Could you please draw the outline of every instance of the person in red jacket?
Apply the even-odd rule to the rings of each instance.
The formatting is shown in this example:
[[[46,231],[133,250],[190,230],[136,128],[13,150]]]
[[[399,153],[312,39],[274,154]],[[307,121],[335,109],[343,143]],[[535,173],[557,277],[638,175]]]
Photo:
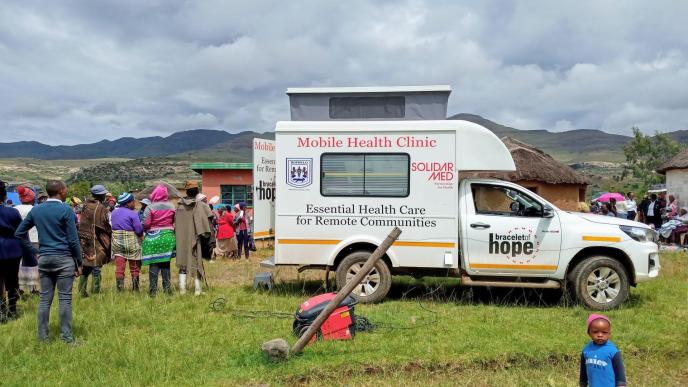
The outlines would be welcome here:
[[[234,216],[224,205],[220,205],[217,210],[218,212],[217,220],[218,224],[216,256],[223,257],[235,257],[237,250],[237,240],[234,228]]]

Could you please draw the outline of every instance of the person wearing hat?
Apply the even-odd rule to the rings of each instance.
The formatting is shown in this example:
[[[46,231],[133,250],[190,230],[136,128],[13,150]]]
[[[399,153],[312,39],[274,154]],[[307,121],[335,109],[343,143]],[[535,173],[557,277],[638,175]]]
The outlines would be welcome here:
[[[112,230],[109,221],[109,208],[103,203],[108,192],[103,185],[96,185],[91,188],[91,193],[92,197],[88,199],[84,205],[82,210],[79,228],[79,236],[83,257],[83,261],[84,270],[79,282],[79,291],[82,297],[87,297],[88,276],[94,275],[91,288],[91,292],[95,294],[100,292],[101,278],[101,270],[102,266],[110,261],[111,255],[111,240]]]
[[[49,197],[47,193],[44,191],[39,189],[37,199],[38,204],[42,204],[42,203],[46,202]]]
[[[131,193],[125,192],[118,196],[117,200],[118,206],[113,212],[111,217],[112,233],[112,255],[115,261],[116,268],[115,271],[117,290],[120,291],[124,290],[125,269],[128,262],[130,274],[132,279],[132,290],[139,291],[139,277],[141,265],[141,257],[142,253],[141,248],[140,241],[143,235],[143,227],[138,215],[135,211],[135,200]]]
[[[207,204],[202,201],[197,201],[196,197],[199,193],[198,183],[194,181],[187,181],[185,186],[186,192],[186,197],[180,200],[177,207],[175,217],[175,227],[177,239],[177,255],[176,264],[179,270],[179,285],[181,294],[186,293],[186,279],[189,274],[194,278],[195,295],[201,295],[201,281],[205,278],[205,274],[202,262],[203,257],[210,260],[215,243],[213,232],[210,226],[213,215]]]
[[[612,331],[612,326],[611,321],[607,316],[598,314],[590,314],[587,320],[587,333],[591,339],[581,352],[580,363],[579,386],[605,386],[614,387],[627,385],[624,364],[619,350],[610,339]]]
[[[38,264],[36,254],[32,255],[31,259],[23,259],[19,271],[19,285],[21,290],[26,293],[37,294],[38,292],[39,279]],[[17,189],[20,198],[21,204],[14,207],[20,212],[22,220],[25,219],[34,206],[35,198],[35,193],[31,188],[21,185]],[[29,229],[29,239],[36,252],[39,247],[38,240],[38,233],[35,227]]]
[[[75,196],[74,196],[72,197],[71,198],[71,206],[75,216],[76,223],[78,228],[80,222],[81,206],[83,204],[82,200]]]
[[[145,198],[141,200],[140,201],[140,208],[138,214],[140,221],[143,222],[144,215],[146,207],[150,205],[151,205],[151,203],[150,199],[146,198]]]

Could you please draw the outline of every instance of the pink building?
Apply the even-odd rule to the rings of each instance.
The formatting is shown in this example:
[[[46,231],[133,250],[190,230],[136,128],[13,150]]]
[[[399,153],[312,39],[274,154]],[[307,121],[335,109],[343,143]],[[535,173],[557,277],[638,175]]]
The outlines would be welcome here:
[[[228,205],[233,205],[239,202],[246,202],[249,207],[253,207],[253,163],[192,163],[190,168],[202,176],[202,192],[210,198],[217,195],[221,198],[221,203]]]

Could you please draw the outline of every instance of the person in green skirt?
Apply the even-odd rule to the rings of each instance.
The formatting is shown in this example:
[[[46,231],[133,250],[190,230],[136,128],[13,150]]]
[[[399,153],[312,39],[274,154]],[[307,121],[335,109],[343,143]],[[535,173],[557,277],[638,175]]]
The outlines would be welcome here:
[[[159,184],[151,193],[149,198],[152,203],[144,210],[143,221],[143,227],[146,232],[142,245],[142,265],[150,267],[149,273],[150,285],[150,295],[155,296],[157,292],[158,277],[161,273],[163,289],[167,294],[171,294],[170,260],[176,255],[176,240],[174,228],[175,208],[169,201],[168,191],[165,185]]]

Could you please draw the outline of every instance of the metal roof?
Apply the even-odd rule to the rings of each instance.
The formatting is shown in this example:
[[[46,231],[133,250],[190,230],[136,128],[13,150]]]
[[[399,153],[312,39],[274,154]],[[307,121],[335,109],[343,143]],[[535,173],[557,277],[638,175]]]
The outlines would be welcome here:
[[[253,163],[191,163],[190,166],[191,169],[197,172],[204,170],[253,170]]]
[[[319,94],[323,93],[336,94],[359,93],[393,93],[416,92],[452,92],[451,86],[447,85],[427,85],[425,86],[384,86],[362,87],[315,87],[293,88],[288,88],[286,92],[288,94]]]

